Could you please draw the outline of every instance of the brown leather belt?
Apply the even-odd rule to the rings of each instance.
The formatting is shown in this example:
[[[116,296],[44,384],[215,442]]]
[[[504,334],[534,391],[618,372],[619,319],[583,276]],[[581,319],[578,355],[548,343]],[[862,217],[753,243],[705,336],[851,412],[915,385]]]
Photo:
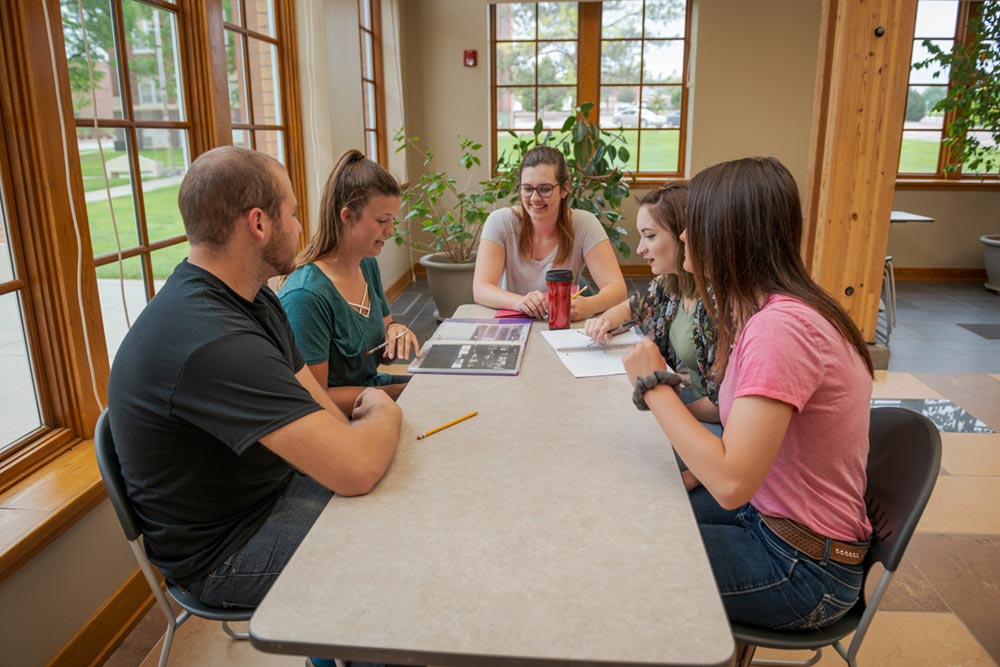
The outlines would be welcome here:
[[[854,565],[862,563],[868,550],[868,546],[861,546],[827,538],[790,519],[773,517],[760,514],[762,522],[777,536],[793,548],[815,560],[823,561],[827,539],[830,541],[830,550],[829,559],[843,564]]]

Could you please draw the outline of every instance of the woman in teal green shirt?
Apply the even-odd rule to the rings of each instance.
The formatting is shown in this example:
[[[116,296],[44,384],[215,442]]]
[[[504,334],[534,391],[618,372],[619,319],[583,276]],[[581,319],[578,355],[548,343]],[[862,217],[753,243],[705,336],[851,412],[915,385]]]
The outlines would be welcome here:
[[[308,245],[296,258],[296,270],[287,277],[280,289],[279,296],[295,335],[295,340],[310,370],[345,414],[350,415],[359,394],[367,387],[380,387],[395,399],[410,376],[381,373],[377,370],[381,359],[408,358],[417,350],[417,338],[407,327],[392,320],[375,256],[379,254],[392,233],[401,205],[401,195],[398,183],[388,172],[356,150],[348,150],[339,159],[324,188],[321,203],[319,229]],[[369,352],[384,343],[384,348]]]

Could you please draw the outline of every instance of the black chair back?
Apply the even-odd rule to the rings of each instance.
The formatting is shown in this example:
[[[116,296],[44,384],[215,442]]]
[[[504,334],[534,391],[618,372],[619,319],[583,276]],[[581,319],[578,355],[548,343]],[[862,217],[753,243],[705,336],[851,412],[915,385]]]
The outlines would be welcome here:
[[[868,478],[865,499],[873,529],[869,563],[879,561],[887,570],[896,571],[931,494],[939,473],[941,458],[941,439],[938,430],[927,417],[912,411],[896,407],[872,408],[869,437],[870,449],[867,467]]]
[[[141,530],[139,520],[127,495],[125,481],[122,475],[120,461],[114,446],[108,409],[104,409],[97,422],[94,441],[97,461],[107,492],[127,539],[131,542],[141,536]]]

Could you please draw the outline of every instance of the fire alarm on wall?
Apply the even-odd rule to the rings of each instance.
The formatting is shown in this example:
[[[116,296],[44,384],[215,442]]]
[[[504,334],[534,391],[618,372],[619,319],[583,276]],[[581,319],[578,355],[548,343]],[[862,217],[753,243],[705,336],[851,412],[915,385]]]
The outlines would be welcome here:
[[[464,65],[467,67],[477,67],[477,50],[464,50]]]

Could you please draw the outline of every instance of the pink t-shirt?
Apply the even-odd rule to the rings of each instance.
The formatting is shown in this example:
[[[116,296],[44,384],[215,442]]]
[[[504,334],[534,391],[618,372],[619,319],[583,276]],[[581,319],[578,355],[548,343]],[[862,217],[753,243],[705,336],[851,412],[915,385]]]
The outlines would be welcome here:
[[[760,311],[751,317],[735,342],[719,394],[721,419],[725,426],[734,399],[745,396],[760,396],[778,400],[793,406],[791,420],[777,457],[751,502],[762,514],[793,519],[828,537],[850,541],[864,541],[871,532],[864,501],[872,380],[860,355],[818,311],[800,300],[781,295],[772,295]]]

